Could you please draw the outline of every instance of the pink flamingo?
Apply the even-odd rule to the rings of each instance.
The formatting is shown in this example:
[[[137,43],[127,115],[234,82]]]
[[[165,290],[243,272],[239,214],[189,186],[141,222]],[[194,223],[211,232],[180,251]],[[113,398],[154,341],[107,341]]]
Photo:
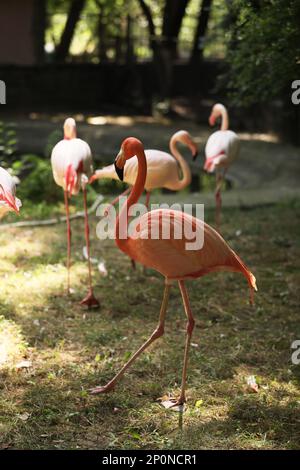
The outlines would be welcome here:
[[[188,164],[178,149],[177,144],[181,143],[188,147],[191,151],[194,159],[197,157],[198,149],[196,144],[188,132],[184,130],[180,130],[172,136],[169,143],[171,154],[163,151],[150,149],[145,150],[147,165],[147,175],[145,184],[146,194],[146,202],[147,208],[149,208],[150,194],[153,189],[160,188],[164,188],[175,191],[179,191],[187,187],[191,182],[191,172]],[[124,174],[124,182],[132,186],[135,183],[138,171],[138,162],[137,158],[132,158],[126,166]],[[118,180],[118,176],[113,165],[109,165],[95,172],[90,181],[90,183],[98,179],[106,178]],[[180,177],[178,169],[178,163],[182,173],[182,177]],[[120,196],[112,202],[113,206],[118,200]],[[126,194],[131,190],[128,188],[122,195]]]
[[[19,210],[22,205],[21,201],[16,197],[16,187],[15,182],[11,175],[4,169],[0,166],[0,220],[8,211],[13,211],[19,214]]]
[[[90,177],[93,172],[93,168],[91,152],[89,145],[81,139],[77,138],[76,123],[73,118],[67,118],[64,124],[64,139],[57,143],[52,151],[51,160],[53,175],[55,181],[64,191],[64,195],[67,223],[67,241],[68,239],[67,252],[68,286],[68,293],[70,293],[70,270],[71,248],[71,230],[69,212],[69,205],[68,198],[79,193],[80,187],[82,187],[83,195],[85,218],[85,232],[88,260],[89,284],[89,291],[87,295],[80,303],[92,307],[98,307],[99,303],[93,293],[91,268],[90,253],[89,228],[87,206],[87,199],[86,186]]]
[[[147,347],[155,340],[163,335],[167,305],[172,281],[178,280],[187,319],[186,339],[180,397],[174,401],[174,405],[182,405],[186,399],[185,393],[188,359],[190,344],[195,321],[193,317],[185,284],[185,280],[194,279],[215,271],[231,271],[243,273],[250,287],[251,299],[256,286],[256,281],[254,276],[238,256],[214,229],[202,221],[182,212],[165,209],[160,209],[148,212],[138,219],[134,237],[129,237],[127,233],[128,227],[128,212],[131,206],[137,202],[143,191],[147,173],[147,162],[142,143],[137,139],[130,137],[123,142],[119,153],[115,161],[116,170],[121,179],[125,163],[130,161],[132,157],[136,156],[138,161],[138,175],[127,202],[123,206],[116,222],[116,243],[119,249],[137,261],[161,273],[165,278],[165,289],[157,327],[149,338],[132,356],[112,380],[104,386],[99,386],[90,391],[94,394],[107,392],[113,389],[116,383],[123,375],[126,370]],[[191,250],[187,249],[188,238],[184,235],[179,239],[174,236],[174,231],[184,224],[192,226],[194,233],[204,233],[204,246],[198,250]],[[170,236],[167,240],[161,237],[162,231],[165,224],[170,226]],[[154,233],[159,233],[159,239],[148,237],[149,232]]]
[[[212,127],[220,116],[221,118],[221,129],[211,134],[206,144],[205,150],[206,160],[203,168],[209,173],[216,172],[216,188],[215,192],[216,206],[216,225],[219,232],[220,225],[220,216],[222,200],[221,199],[221,186],[227,170],[232,161],[238,157],[240,146],[240,140],[236,133],[228,129],[229,125],[229,119],[227,110],[224,105],[218,103],[213,106],[209,119],[209,123]]]

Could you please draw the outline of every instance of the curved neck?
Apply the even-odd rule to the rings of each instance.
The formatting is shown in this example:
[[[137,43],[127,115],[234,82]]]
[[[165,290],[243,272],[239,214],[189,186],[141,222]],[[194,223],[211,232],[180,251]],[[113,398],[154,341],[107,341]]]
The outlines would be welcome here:
[[[189,165],[179,151],[176,144],[177,144],[178,140],[177,138],[173,136],[170,141],[170,150],[172,154],[176,160],[179,164],[182,171],[182,178],[178,183],[175,188],[179,190],[184,188],[187,186],[191,183],[191,173]]]
[[[145,154],[143,148],[136,154],[138,161],[138,172],[136,180],[134,185],[126,202],[117,217],[116,224],[116,242],[120,249],[123,250],[125,245],[129,241],[129,237],[127,236],[128,228],[128,214],[130,207],[138,201],[144,189],[147,173],[147,164]]]
[[[229,120],[228,113],[225,107],[223,106],[221,106],[220,109],[220,114],[222,119],[221,124],[221,130],[223,131],[228,130],[229,126]]]

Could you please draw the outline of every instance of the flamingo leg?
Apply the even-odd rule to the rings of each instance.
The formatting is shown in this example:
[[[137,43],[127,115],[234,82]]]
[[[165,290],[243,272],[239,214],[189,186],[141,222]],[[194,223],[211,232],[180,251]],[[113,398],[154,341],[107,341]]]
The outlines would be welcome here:
[[[68,191],[64,191],[64,197],[66,214],[67,232],[67,268],[68,272],[67,285],[67,293],[70,294],[70,271],[71,251],[71,230],[70,219],[69,208],[68,195]]]
[[[223,177],[217,170],[216,177],[216,188],[215,192],[216,208],[216,227],[218,232],[220,232],[220,226],[221,212],[222,202],[221,193],[221,189],[223,178]]]
[[[129,360],[115,376],[113,379],[104,386],[101,386],[91,389],[91,393],[94,394],[103,393],[111,391],[114,387],[117,381],[123,376],[125,372],[130,366],[147,347],[153,342],[164,334],[164,330],[165,318],[169,297],[170,285],[166,284],[165,287],[163,298],[161,306],[158,325],[146,342],[135,352]]]
[[[87,251],[88,259],[89,286],[89,291],[86,297],[81,301],[81,305],[86,305],[90,308],[91,307],[99,307],[100,305],[98,301],[95,297],[93,293],[92,280],[91,265],[90,254],[90,250],[89,227],[88,217],[87,200],[87,194],[86,187],[83,187],[83,199],[84,203],[85,223],[85,235]]]
[[[194,329],[195,321],[193,317],[190,305],[188,294],[185,286],[184,281],[178,281],[179,286],[181,293],[184,307],[187,318],[186,335],[186,339],[184,357],[182,376],[182,380],[180,397],[178,399],[174,399],[172,406],[177,406],[185,404],[186,398],[185,394],[186,386],[188,361],[190,346],[193,329]]]
[[[146,191],[146,203],[147,211],[149,211],[149,206],[151,193],[150,191]]]

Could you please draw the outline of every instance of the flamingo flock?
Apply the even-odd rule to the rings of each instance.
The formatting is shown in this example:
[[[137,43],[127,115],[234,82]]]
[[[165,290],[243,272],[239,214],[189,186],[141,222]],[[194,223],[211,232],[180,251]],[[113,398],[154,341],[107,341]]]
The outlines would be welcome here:
[[[190,279],[194,280],[211,273],[219,271],[229,271],[243,274],[249,286],[252,300],[254,291],[257,290],[255,277],[243,261],[229,246],[220,234],[221,186],[228,168],[237,157],[239,152],[239,138],[229,127],[228,113],[225,107],[219,103],[213,106],[209,121],[210,125],[214,125],[217,119],[221,117],[221,129],[210,136],[205,147],[205,158],[204,171],[216,174],[216,229],[202,221],[184,212],[162,208],[149,211],[150,194],[156,188],[166,188],[177,192],[187,187],[191,181],[191,169],[178,147],[179,143],[187,147],[195,160],[198,153],[197,145],[189,133],[183,129],[177,132],[170,138],[170,153],[159,150],[145,149],[142,142],[134,137],[125,138],[121,146],[120,151],[112,164],[94,172],[91,150],[88,144],[77,137],[76,123],[73,118],[66,119],[64,125],[64,138],[53,147],[51,158],[54,181],[64,192],[67,232],[67,292],[70,294],[71,234],[69,200],[82,190],[85,222],[85,237],[88,259],[88,293],[81,303],[89,308],[101,306],[93,293],[87,202],[87,185],[104,178],[119,179],[130,185],[123,195],[131,193],[117,216],[115,226],[115,239],[117,248],[130,257],[133,263],[137,262],[160,273],[164,281],[164,290],[157,327],[150,336],[107,384],[93,388],[90,393],[97,394],[111,391],[127,370],[145,349],[164,334],[164,327],[171,287],[174,283],[178,284],[187,321],[180,396],[172,398],[172,406],[183,405],[186,400],[186,387],[189,352],[195,323],[185,282]],[[22,203],[16,197],[16,188],[14,180],[8,172],[0,167],[0,219],[9,211],[19,212]],[[147,212],[134,221],[134,235],[129,235],[128,220],[130,208],[138,202],[145,189]],[[191,240],[186,234],[185,227],[189,227],[195,239],[202,237],[203,243],[195,249],[190,249]],[[169,237],[163,237],[164,229],[169,226]],[[176,236],[180,228],[181,237]],[[153,232],[160,235],[153,237]],[[111,203],[116,203],[119,197]]]

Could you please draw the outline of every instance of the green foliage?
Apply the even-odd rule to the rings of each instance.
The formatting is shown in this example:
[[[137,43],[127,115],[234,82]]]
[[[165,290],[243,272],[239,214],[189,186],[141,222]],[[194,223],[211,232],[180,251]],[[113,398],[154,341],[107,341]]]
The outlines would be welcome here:
[[[45,157],[49,158],[51,155],[52,150],[55,145],[63,138],[62,132],[58,130],[56,130],[49,134],[47,141],[44,152],[45,156]]]
[[[233,89],[232,97],[237,104],[250,105],[258,101],[263,102],[278,97],[299,75],[300,45],[300,30],[299,26],[300,0],[278,0],[255,2],[239,0],[234,0],[230,5],[229,11],[231,18],[230,30],[231,36],[231,43],[228,54],[228,59],[230,64],[229,83],[229,88]]]
[[[50,161],[39,157],[35,155],[26,155],[13,164],[13,170],[19,174],[22,170],[26,169],[27,175],[21,178],[21,182],[18,188],[18,196],[22,199],[29,199],[38,202],[46,201],[47,203],[57,201],[61,196],[61,192],[53,179],[52,171]]]
[[[10,123],[4,123],[0,121],[0,166],[7,167],[9,163],[17,148],[17,139],[16,132],[14,128],[14,124]]]

